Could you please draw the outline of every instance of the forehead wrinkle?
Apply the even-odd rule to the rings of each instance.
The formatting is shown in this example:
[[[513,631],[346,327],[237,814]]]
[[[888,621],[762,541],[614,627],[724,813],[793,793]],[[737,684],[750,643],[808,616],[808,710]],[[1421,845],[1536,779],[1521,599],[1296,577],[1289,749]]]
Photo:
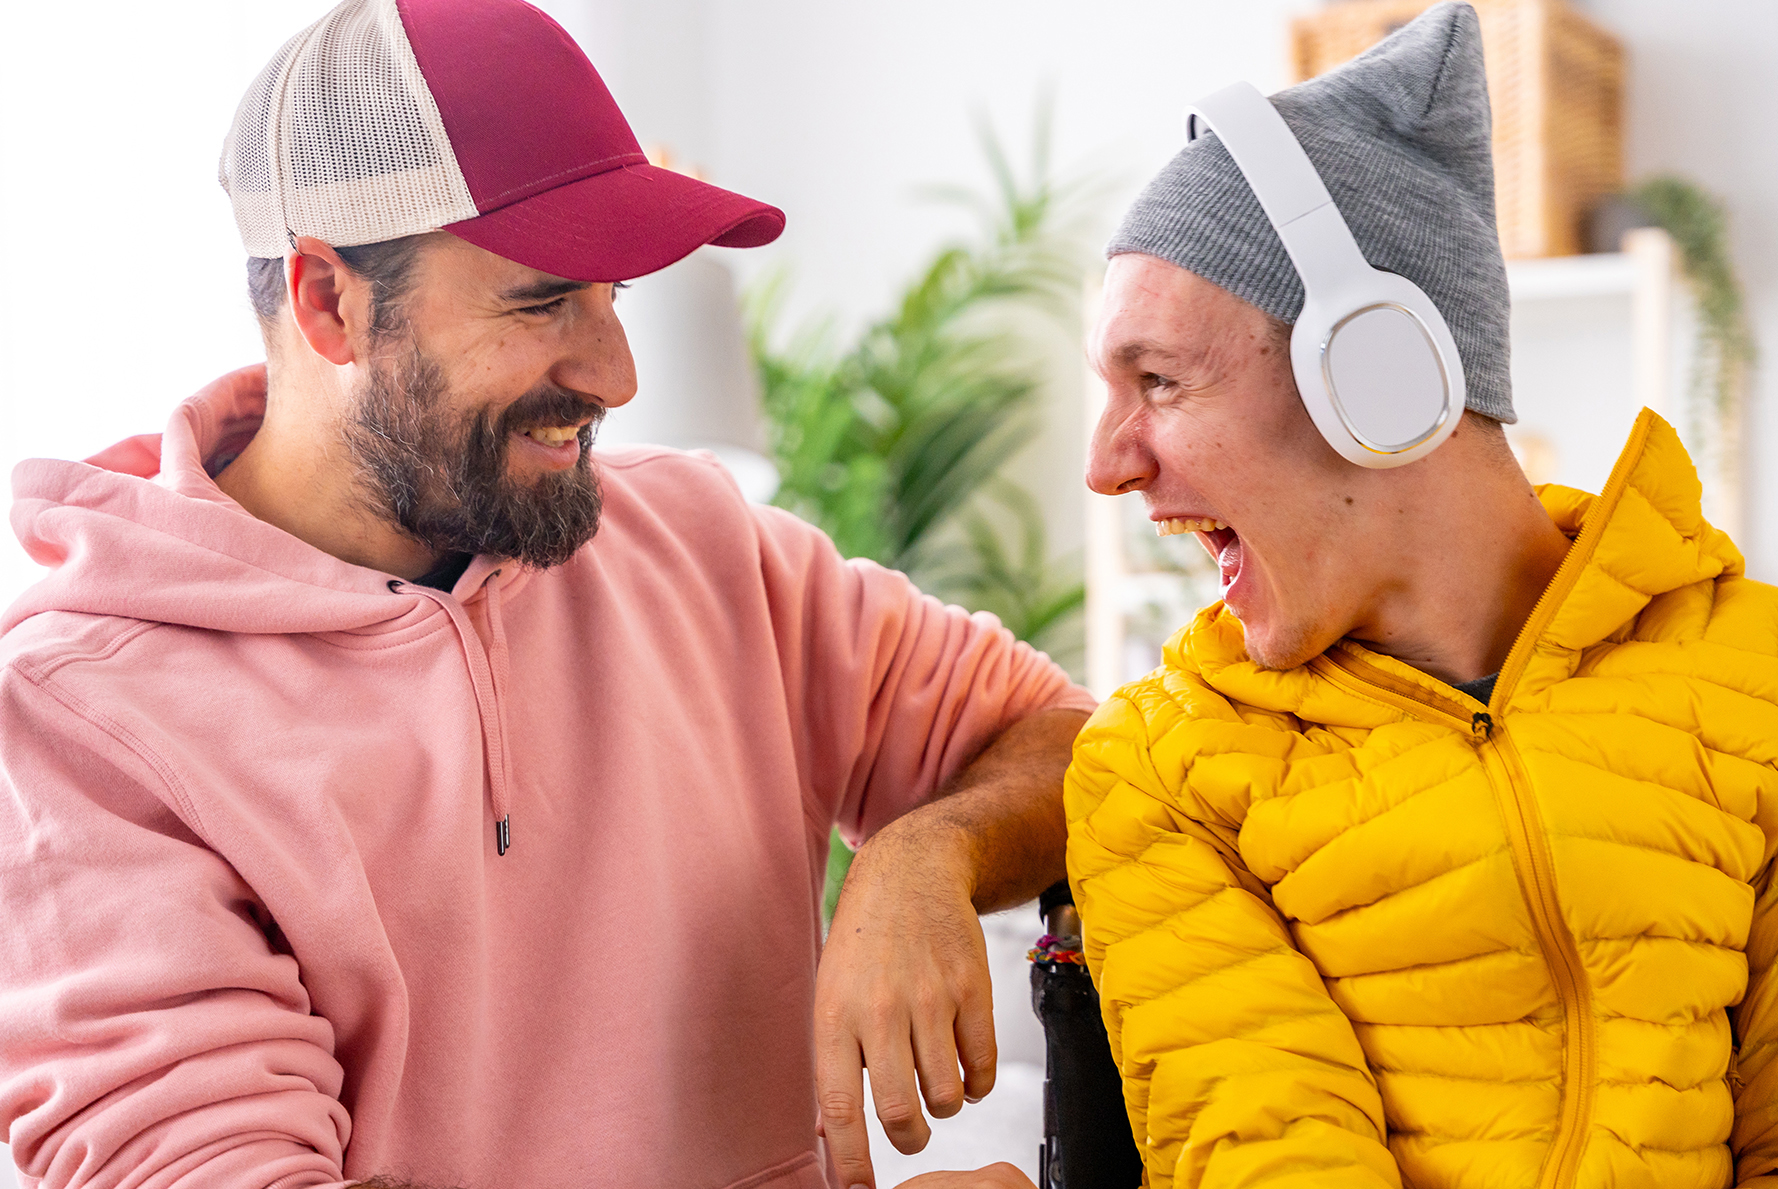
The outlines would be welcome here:
[[[1140,362],[1151,358],[1164,362],[1178,362],[1173,352],[1152,341],[1139,339],[1125,342],[1112,351],[1110,357],[1115,364],[1125,368],[1132,368]]]
[[[1109,352],[1109,360],[1119,368],[1129,369],[1158,370],[1174,373],[1186,370],[1205,361],[1209,351],[1200,343],[1186,351],[1150,338],[1136,338],[1120,344]]]

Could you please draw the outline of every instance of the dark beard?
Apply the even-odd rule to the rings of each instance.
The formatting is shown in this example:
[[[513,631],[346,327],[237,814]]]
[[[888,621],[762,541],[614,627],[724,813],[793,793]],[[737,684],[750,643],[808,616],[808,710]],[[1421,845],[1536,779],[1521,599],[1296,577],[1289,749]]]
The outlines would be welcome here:
[[[344,434],[372,512],[396,524],[439,557],[454,553],[489,554],[541,569],[562,565],[596,533],[602,504],[588,449],[604,409],[553,385],[532,390],[492,419],[486,408],[446,421],[449,389],[442,369],[409,338],[402,347],[387,351],[371,364],[355,396],[356,408]],[[574,468],[521,484],[508,478],[506,464],[511,434],[527,428],[569,424],[590,416],[594,421],[579,432],[580,456]]]

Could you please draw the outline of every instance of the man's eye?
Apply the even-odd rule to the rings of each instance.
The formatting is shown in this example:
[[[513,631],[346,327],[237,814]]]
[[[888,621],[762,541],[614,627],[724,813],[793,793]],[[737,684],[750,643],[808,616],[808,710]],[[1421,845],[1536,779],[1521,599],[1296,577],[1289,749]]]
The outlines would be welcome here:
[[[1153,373],[1144,373],[1139,379],[1139,386],[1146,391],[1150,391],[1175,387],[1175,383],[1173,379]]]
[[[552,314],[564,306],[567,296],[563,296],[546,303],[518,308],[515,312],[523,314],[545,316]]]

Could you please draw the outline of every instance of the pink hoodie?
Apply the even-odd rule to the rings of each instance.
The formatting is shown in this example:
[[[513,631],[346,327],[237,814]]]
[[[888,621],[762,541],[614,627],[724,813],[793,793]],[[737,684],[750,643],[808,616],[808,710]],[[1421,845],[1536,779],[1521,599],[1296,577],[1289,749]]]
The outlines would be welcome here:
[[[181,406],[161,442],[135,438],[89,464],[34,460],[16,470],[13,524],[34,558],[54,569],[0,620],[0,1119],[27,1185],[296,1187],[383,1175],[474,1189],[622,1186],[820,1186],[825,1179],[815,1133],[810,1017],[819,940],[818,899],[830,825],[860,839],[921,801],[1008,723],[1043,707],[1093,705],[1058,669],[996,625],[920,595],[899,573],[840,559],[824,536],[781,511],[748,506],[714,461],[652,448],[601,455],[606,512],[598,537],[565,567],[541,573],[479,557],[448,596],[337,560],[246,514],[208,479],[203,463],[253,433],[265,402],[211,394]],[[510,851],[497,856],[496,822],[510,820]]]

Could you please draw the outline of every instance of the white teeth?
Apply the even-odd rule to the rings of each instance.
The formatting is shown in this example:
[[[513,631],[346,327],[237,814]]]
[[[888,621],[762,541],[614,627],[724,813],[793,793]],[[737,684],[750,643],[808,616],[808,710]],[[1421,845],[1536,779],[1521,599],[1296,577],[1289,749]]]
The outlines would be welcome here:
[[[1156,522],[1157,536],[1163,537],[1194,532],[1205,532],[1229,528],[1225,522],[1209,518],[1185,518],[1175,517]]]
[[[561,426],[557,427],[538,427],[525,431],[528,436],[541,443],[550,446],[560,446],[578,437],[579,428],[571,426]]]

